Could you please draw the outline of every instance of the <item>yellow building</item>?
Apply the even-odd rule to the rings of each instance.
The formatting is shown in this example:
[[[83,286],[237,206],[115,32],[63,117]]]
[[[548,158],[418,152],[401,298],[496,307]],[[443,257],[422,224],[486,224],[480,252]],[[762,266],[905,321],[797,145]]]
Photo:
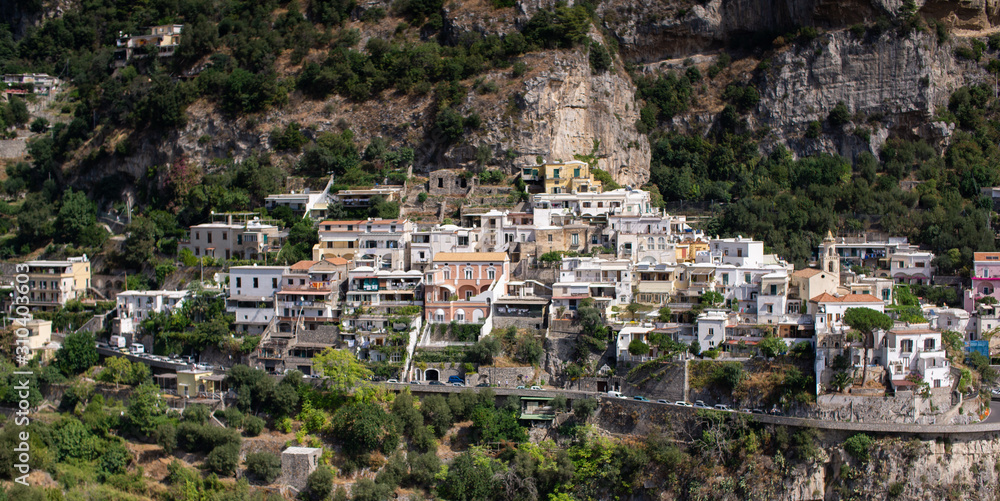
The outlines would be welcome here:
[[[52,261],[36,260],[25,263],[28,267],[29,306],[42,311],[53,311],[65,305],[67,301],[83,299],[91,285],[91,272],[89,259],[85,255],[81,257],[74,257],[59,261]]]
[[[189,398],[195,398],[201,396],[210,397],[214,394],[222,393],[222,385],[223,375],[216,375],[210,370],[187,369],[177,371],[177,392],[178,396]]]
[[[570,193],[602,193],[602,183],[593,178],[589,165],[581,161],[571,161],[566,163],[546,164],[542,166],[542,176],[544,180],[545,193],[551,194]]]

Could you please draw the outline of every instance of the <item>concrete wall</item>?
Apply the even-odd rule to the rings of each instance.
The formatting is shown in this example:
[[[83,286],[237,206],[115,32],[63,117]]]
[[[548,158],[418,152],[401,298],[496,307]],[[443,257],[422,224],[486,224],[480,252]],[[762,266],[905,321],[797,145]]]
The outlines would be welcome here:
[[[534,367],[480,367],[478,374],[478,383],[487,382],[491,384],[498,384],[502,387],[515,387],[519,385],[529,386],[533,384],[538,384],[535,378],[536,371]],[[545,378],[544,373],[539,378]],[[550,382],[546,379],[546,383]]]
[[[531,317],[509,316],[504,316],[493,314],[491,316],[494,328],[505,328],[510,326],[514,326],[520,329],[533,329],[541,331],[545,326],[545,321],[544,317]]]

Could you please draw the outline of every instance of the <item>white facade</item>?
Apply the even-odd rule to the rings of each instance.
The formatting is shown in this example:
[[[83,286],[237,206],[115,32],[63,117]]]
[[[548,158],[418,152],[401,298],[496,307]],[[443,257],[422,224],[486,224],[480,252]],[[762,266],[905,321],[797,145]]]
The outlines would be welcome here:
[[[632,263],[627,260],[610,260],[588,257],[571,257],[562,260],[558,281],[553,284],[553,308],[562,306],[572,310],[570,301],[590,298],[594,299],[598,307],[608,311],[611,307],[627,305],[632,302]]]
[[[124,291],[117,294],[116,301],[117,317],[115,330],[117,334],[130,334],[134,333],[138,325],[154,313],[170,313],[182,307],[185,299],[190,293],[186,290],[179,291],[163,290],[151,290],[147,291]]]
[[[474,229],[461,227],[454,225],[437,225],[426,231],[415,231],[411,234],[409,249],[411,268],[423,270],[432,263],[435,255],[441,252],[474,252],[478,244],[479,234]]]
[[[721,310],[709,310],[700,314],[696,320],[696,337],[701,350],[705,351],[722,346],[726,339],[726,328],[729,323],[729,314]]]
[[[884,334],[877,353],[878,362],[888,370],[891,378],[896,381],[903,380],[912,375],[916,375],[931,388],[947,388],[951,386],[950,366],[941,339],[941,333],[928,328],[927,324],[911,326],[899,326]]]
[[[235,314],[235,326],[236,330],[252,335],[260,334],[272,320],[275,315],[275,295],[280,290],[282,278],[289,268],[282,266],[237,266],[230,268],[229,277],[229,294],[227,300],[227,311]]]

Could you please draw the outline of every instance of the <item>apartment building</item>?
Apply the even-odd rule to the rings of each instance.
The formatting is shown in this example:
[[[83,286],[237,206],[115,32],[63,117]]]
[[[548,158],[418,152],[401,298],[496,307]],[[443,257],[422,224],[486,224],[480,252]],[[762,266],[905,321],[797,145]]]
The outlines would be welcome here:
[[[88,257],[84,255],[79,257],[72,257],[65,260],[34,260],[26,262],[29,289],[28,294],[29,306],[33,309],[40,311],[54,311],[64,306],[67,301],[84,299],[91,284],[91,269]]]
[[[61,80],[48,74],[38,73],[26,73],[24,74],[7,74],[3,75],[3,81],[5,85],[5,92],[8,94],[34,94],[49,95],[61,85]]]
[[[173,55],[180,42],[183,25],[176,24],[174,25],[162,25],[149,28],[149,33],[144,35],[130,35],[119,32],[119,37],[117,41],[113,65],[117,67],[125,67],[131,58],[143,58],[150,54],[160,57],[168,57]]]
[[[275,295],[275,306],[277,313],[278,333],[290,333],[298,329],[310,331],[325,323],[331,323],[339,317],[340,305],[339,301],[343,282],[348,280],[348,261],[338,256],[316,261],[301,261],[289,267],[282,275],[279,289]]]
[[[1000,252],[974,252],[973,269],[971,275],[972,288],[964,294],[964,308],[970,313],[976,310],[976,302],[985,297],[991,297],[1000,302],[1000,291],[997,286],[1000,282]]]
[[[417,230],[411,233],[409,249],[411,268],[422,272],[427,270],[433,261],[435,255],[442,252],[451,253],[474,252],[478,245],[480,234],[473,228],[460,227],[455,225],[435,225],[433,228],[421,231]]]
[[[424,274],[425,304],[424,314],[427,322],[446,323],[453,321],[460,323],[481,323],[490,313],[492,302],[506,291],[510,270],[510,259],[507,253],[478,253],[439,253],[434,257],[433,266]]]
[[[354,262],[359,266],[368,266],[379,269],[395,270],[408,268],[409,255],[406,250],[412,233],[416,228],[414,223],[404,219],[392,219],[370,218],[366,220],[334,221],[322,221],[319,226],[319,241],[313,249],[313,260],[321,260],[327,257],[337,256]]]
[[[244,259],[263,259],[266,254],[280,251],[286,232],[282,232],[274,221],[262,220],[254,213],[215,214],[217,221],[193,226],[189,229],[188,239],[179,242],[179,248],[189,250],[197,257],[207,256],[217,260]]]
[[[294,214],[300,215],[304,215],[311,212],[315,205],[324,199],[324,193],[312,193],[308,188],[298,193],[294,192],[286,194],[276,194],[268,195],[265,199],[265,206],[268,210],[272,210],[278,207],[286,207],[291,210]]]
[[[889,276],[898,284],[907,284],[916,285],[929,284],[933,276],[932,261],[935,256],[931,252],[913,250],[899,251],[889,256]]]
[[[540,169],[545,194],[602,192],[602,183],[593,178],[588,163],[580,161],[571,161],[566,163],[544,164]]]
[[[191,292],[187,290],[148,290],[146,291],[124,291],[117,294],[116,301],[117,318],[113,321],[112,330],[115,334],[134,334],[141,323],[155,313],[163,313],[170,314],[183,306],[185,300]]]
[[[275,317],[275,296],[281,285],[282,276],[287,272],[288,268],[283,266],[235,266],[230,268],[229,274],[228,295],[226,301],[228,312],[235,314],[235,329],[248,335],[261,335]]]
[[[903,389],[914,384],[906,378],[917,378],[932,388],[950,388],[951,384],[950,366],[941,338],[941,332],[929,328],[928,324],[907,325],[898,323],[888,332],[883,334],[872,362],[886,368],[895,387]],[[860,360],[861,354],[856,354],[854,358]]]
[[[595,302],[595,306],[606,312],[610,312],[612,307],[625,306],[632,302],[632,263],[627,260],[611,260],[589,257],[568,257],[562,259],[558,281],[553,284],[552,310],[558,312],[575,312],[582,300],[591,299]]]

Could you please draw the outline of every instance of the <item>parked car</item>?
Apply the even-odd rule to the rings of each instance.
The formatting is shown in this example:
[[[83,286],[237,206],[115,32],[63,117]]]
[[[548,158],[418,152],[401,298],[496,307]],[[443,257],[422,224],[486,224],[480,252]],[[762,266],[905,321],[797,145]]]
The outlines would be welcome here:
[[[750,412],[754,414],[765,414],[765,412],[763,410],[754,408],[756,409],[752,409]]]
[[[688,402],[684,401],[678,401],[674,402],[674,405],[686,407],[692,407],[692,404]]]
[[[701,400],[696,400],[696,401],[693,406],[693,407],[701,409],[710,409],[711,407],[706,404]]]
[[[480,383],[475,386],[477,387],[490,387],[490,385],[491,384],[483,382],[485,383]]]
[[[465,384],[465,380],[459,376],[453,375],[448,378],[448,383],[452,384],[457,383],[459,383],[463,385]]]
[[[423,384],[419,381],[418,381],[415,380],[410,382],[411,385],[420,385]]]
[[[462,383],[451,383],[452,386],[457,387],[463,387],[466,386]]]
[[[669,404],[669,402],[667,400],[663,399],[659,399],[658,398],[657,403],[664,404]]]
[[[526,387],[522,385],[519,385],[518,387],[517,385],[515,389],[526,389]]]
[[[734,409],[731,409],[728,405],[722,404],[717,404],[713,407],[717,410],[724,411],[731,411]]]
[[[775,416],[781,416],[785,414],[781,411],[781,410],[776,407],[774,407],[766,413]]]
[[[533,385],[529,388],[532,390],[542,390],[543,388],[537,385]]]
[[[750,413],[752,412],[751,409],[745,408],[741,409],[740,408],[739,412],[746,413]]]
[[[386,381],[388,383],[398,383],[399,381],[395,378],[391,378]]]
[[[439,381],[431,381],[427,384],[431,385],[444,386],[445,384],[443,382]]]
[[[649,402],[650,400],[643,396],[634,396],[633,399],[634,400],[638,401]]]
[[[620,392],[616,391],[609,391],[608,390],[607,395],[612,398],[627,398],[627,396],[626,396]]]

